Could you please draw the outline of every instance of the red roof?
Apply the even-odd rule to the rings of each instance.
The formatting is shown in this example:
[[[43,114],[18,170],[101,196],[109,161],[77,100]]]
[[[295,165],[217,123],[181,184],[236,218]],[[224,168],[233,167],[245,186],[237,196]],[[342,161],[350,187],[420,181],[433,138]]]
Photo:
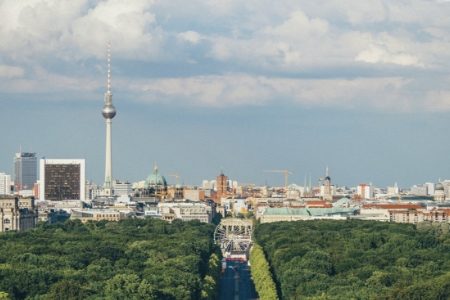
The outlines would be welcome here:
[[[313,200],[311,201],[306,201],[306,206],[310,208],[310,207],[321,208],[331,208],[332,206],[331,204],[325,201],[321,200]]]
[[[373,203],[371,204],[365,204],[364,203],[363,208],[370,209],[370,208],[379,209],[419,209],[423,207],[421,206],[416,204],[406,203],[397,203],[399,204],[391,203]]]

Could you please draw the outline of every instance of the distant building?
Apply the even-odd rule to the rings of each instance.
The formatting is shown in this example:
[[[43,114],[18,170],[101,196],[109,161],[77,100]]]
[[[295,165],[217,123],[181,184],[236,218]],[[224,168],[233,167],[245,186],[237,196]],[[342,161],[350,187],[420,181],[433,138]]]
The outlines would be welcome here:
[[[329,175],[328,166],[326,169],[326,175],[324,179],[323,178],[323,183],[320,188],[320,196],[321,196],[323,200],[330,201],[334,200],[333,199],[333,196],[335,192],[335,188],[334,187],[331,183],[331,178]]]
[[[11,176],[7,174],[3,173],[0,173],[0,195],[10,195],[11,193]]]
[[[362,199],[372,199],[374,196],[374,187],[370,184],[363,184],[365,183],[358,185],[357,190],[357,195]]]
[[[248,206],[246,202],[246,199],[234,199],[232,204],[233,212],[236,215],[240,214],[244,214],[248,213]]]
[[[396,182],[394,185],[395,186],[388,186],[387,189],[387,195],[391,195],[390,196],[394,195],[398,195],[399,193],[399,188]]]
[[[132,184],[128,182],[122,182],[115,180],[114,182],[113,180],[113,185],[114,195],[117,196],[129,196],[133,194],[132,188]]]
[[[202,202],[193,203],[195,202],[162,202],[158,204],[158,210],[160,215],[162,219],[166,221],[171,222],[176,219],[187,221],[197,220],[204,223],[211,223],[213,215],[212,207]]]
[[[365,220],[382,221],[387,222],[392,221],[391,212],[409,210],[416,210],[422,208],[419,204],[405,203],[372,203],[370,204],[364,204],[360,209],[360,214],[354,218]]]
[[[119,211],[111,209],[85,209],[83,210],[73,210],[70,219],[77,219],[81,220],[81,222],[85,223],[89,221],[99,221],[103,220],[110,221],[118,221],[127,218],[126,214],[122,213]]]
[[[221,198],[227,195],[229,190],[228,187],[228,177],[224,175],[223,171],[218,177],[217,175],[216,184],[216,200],[219,201],[220,201]]]
[[[23,190],[32,190],[37,180],[37,162],[36,153],[23,152],[15,153],[14,162],[14,188],[16,193],[19,193]]]
[[[258,216],[261,223],[267,223],[283,221],[297,221],[306,220],[327,219],[344,220],[356,214],[357,210],[356,208],[290,208],[286,207],[274,208],[268,207]]]
[[[183,191],[183,198],[188,200],[195,201],[204,201],[205,199],[205,193],[202,189],[194,188],[185,188]]]
[[[434,195],[435,189],[435,184],[433,183],[428,182],[424,184],[427,186],[427,195],[432,196]]]
[[[184,187],[180,185],[176,184],[178,185],[169,186],[167,192],[167,199],[179,200],[183,199]]]
[[[420,196],[425,196],[428,194],[427,190],[427,186],[425,185],[413,185],[410,190],[410,194]]]
[[[395,210],[389,211],[390,215],[390,221],[397,223],[408,223],[415,224],[423,222],[438,223],[449,223],[450,209],[431,209],[433,210],[421,209],[414,210],[408,209],[402,210]]]
[[[88,181],[87,181],[85,185],[85,200],[93,200],[96,198],[101,196],[101,192],[102,192],[104,188],[92,182]]]
[[[151,174],[147,178],[144,182],[140,182],[139,184],[135,185],[134,193],[136,197],[141,198],[152,198],[160,200],[167,198],[168,189],[167,182],[165,178],[159,171],[158,167],[155,165]]]
[[[446,200],[445,189],[443,184],[441,183],[437,183],[435,186],[434,199],[435,201],[439,201],[442,202]]]
[[[86,186],[85,177],[85,159],[40,159],[40,200],[50,200],[54,201],[69,200],[85,200],[86,193],[85,190]]]
[[[35,206],[35,202],[34,198],[5,197],[1,197],[0,200],[0,232],[13,231],[22,231],[33,228],[36,226],[38,219],[38,211]]]

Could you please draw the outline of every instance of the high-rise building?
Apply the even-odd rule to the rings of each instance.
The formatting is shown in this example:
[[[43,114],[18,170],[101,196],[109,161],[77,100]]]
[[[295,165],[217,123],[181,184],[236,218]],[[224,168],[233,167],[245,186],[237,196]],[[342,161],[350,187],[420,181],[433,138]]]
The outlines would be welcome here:
[[[37,162],[36,153],[23,152],[15,153],[14,162],[14,182],[15,192],[19,193],[23,190],[32,190],[37,179]]]
[[[364,184],[359,184],[357,188],[357,195],[362,199],[372,199],[374,196],[374,186],[373,188],[372,184],[368,184],[362,183]]]
[[[427,195],[429,195],[433,196],[435,192],[435,184],[433,183],[428,182],[424,184],[427,186]]]
[[[112,120],[116,114],[116,109],[112,103],[111,82],[111,62],[110,47],[108,44],[108,51],[107,60],[108,64],[107,83],[107,90],[104,96],[104,105],[102,110],[102,114],[105,120],[106,124],[106,132],[105,167],[104,196],[113,196],[113,189],[112,166]]]
[[[39,192],[40,196],[40,200],[51,200],[55,201],[62,200],[85,200],[85,188],[86,184],[85,179],[85,159],[40,159],[40,187]]]
[[[7,195],[11,194],[11,176],[7,174],[4,173],[0,173],[0,195]]]

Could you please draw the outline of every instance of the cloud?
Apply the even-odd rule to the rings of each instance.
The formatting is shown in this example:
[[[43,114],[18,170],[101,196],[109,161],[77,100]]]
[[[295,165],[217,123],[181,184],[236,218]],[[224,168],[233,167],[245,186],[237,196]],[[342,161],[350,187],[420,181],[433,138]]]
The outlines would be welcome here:
[[[24,71],[22,68],[14,66],[2,65],[0,65],[0,78],[5,78],[9,79],[14,78],[19,78],[23,76],[24,75]]]
[[[164,1],[156,0],[74,0],[70,1],[50,0],[2,0],[0,4],[0,75],[4,80],[0,85],[7,91],[18,93],[63,93],[65,89],[91,93],[102,89],[104,74],[105,47],[108,41],[113,45],[113,71],[115,82],[143,101],[182,102],[192,105],[216,106],[229,105],[273,105],[280,102],[295,105],[356,109],[364,107],[386,110],[413,110],[428,104],[439,109],[447,109],[446,90],[439,83],[449,76],[450,62],[450,23],[447,4],[423,0],[389,1],[376,0],[360,1],[342,0],[314,1],[283,0],[274,5],[270,0],[193,0],[188,4],[183,0]],[[424,78],[434,78],[432,83]],[[384,96],[375,100],[377,94]]]
[[[88,13],[76,19],[71,25],[71,32],[67,38],[67,40],[73,43],[79,51],[87,56],[94,55],[99,58],[104,58],[105,52],[105,45],[110,41],[114,48],[114,52],[121,57],[137,59],[145,59],[159,54],[160,46],[164,38],[158,27],[155,24],[155,16],[150,10],[155,1],[147,0],[133,0],[132,2],[124,0],[109,0],[100,3],[96,6],[88,11]]]
[[[396,64],[404,66],[422,66],[417,57],[410,54],[401,52],[393,53],[384,47],[375,45],[371,45],[367,50],[360,52],[356,58],[356,61],[360,61],[370,63],[389,63]]]
[[[399,77],[341,79],[315,79],[279,78],[260,76],[251,76],[243,74],[228,74],[219,76],[200,76],[185,78],[171,78],[148,80],[125,81],[121,83],[122,88],[127,88],[133,99],[145,103],[163,103],[173,105],[190,105],[212,107],[277,105],[298,105],[306,107],[331,107],[339,109],[358,109],[397,112],[409,112],[427,107],[436,103],[421,100],[421,95],[415,95],[409,91],[415,83],[411,80]],[[450,102],[447,106],[439,103],[439,109],[450,110]]]
[[[187,32],[182,32],[178,34],[178,38],[181,40],[188,42],[192,44],[198,44],[202,38],[200,34],[198,32],[192,31],[185,31]]]

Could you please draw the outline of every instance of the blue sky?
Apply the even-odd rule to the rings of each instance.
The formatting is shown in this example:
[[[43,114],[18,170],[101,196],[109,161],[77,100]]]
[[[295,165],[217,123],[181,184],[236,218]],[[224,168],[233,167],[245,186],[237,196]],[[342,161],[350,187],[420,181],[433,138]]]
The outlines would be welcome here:
[[[450,1],[393,1],[370,0],[366,1],[279,1],[274,6],[273,1],[201,0],[186,1],[118,0],[97,1],[87,0],[2,0],[0,6],[0,115],[3,132],[0,156],[0,171],[12,172],[12,156],[20,147],[50,158],[87,158],[87,177],[101,183],[103,175],[104,122],[100,114],[106,78],[106,43],[111,41],[113,61],[113,100],[119,112],[113,122],[113,173],[116,178],[135,181],[145,178],[156,160],[163,174],[180,173],[182,182],[199,185],[202,179],[215,177],[222,168],[231,178],[244,182],[281,184],[282,176],[262,172],[267,169],[289,169],[294,172],[290,180],[302,184],[305,174],[311,174],[315,181],[329,165],[333,179],[337,184],[353,185],[367,181],[382,186],[397,182],[402,186],[449,177],[448,135],[450,103],[449,75],[450,57]]]

